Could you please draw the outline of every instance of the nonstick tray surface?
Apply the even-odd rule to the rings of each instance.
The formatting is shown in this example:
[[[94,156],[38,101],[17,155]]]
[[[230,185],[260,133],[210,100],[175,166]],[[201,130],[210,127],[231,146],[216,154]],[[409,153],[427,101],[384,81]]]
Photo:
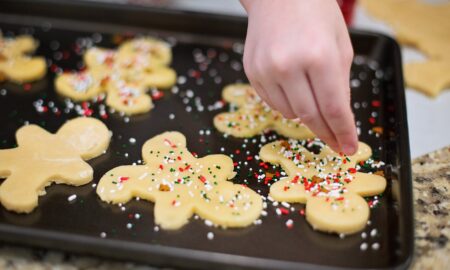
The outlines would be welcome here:
[[[404,93],[399,49],[395,41],[382,35],[354,31],[351,36],[356,55],[351,73],[352,103],[361,139],[374,149],[374,157],[387,163],[383,168],[389,184],[384,194],[378,197],[379,204],[371,210],[370,223],[363,232],[343,237],[314,231],[299,212],[305,205],[293,204],[294,210],[288,215],[276,215],[274,206],[268,201],[267,216],[261,218],[262,224],[242,229],[224,230],[208,226],[200,219],[192,218],[187,225],[176,231],[156,230],[153,218],[153,204],[146,201],[133,201],[121,207],[104,203],[97,196],[93,186],[105,172],[117,166],[139,162],[142,144],[153,136],[168,130],[177,130],[186,135],[189,149],[201,156],[216,153],[231,154],[239,172],[233,183],[243,183],[266,196],[269,188],[251,175],[261,169],[259,161],[253,158],[259,151],[261,136],[246,140],[223,136],[211,125],[214,115],[229,108],[220,102],[222,88],[227,84],[246,81],[241,60],[246,23],[243,19],[228,17],[214,17],[209,15],[166,11],[143,8],[139,10],[112,5],[88,4],[56,4],[51,1],[39,1],[39,5],[24,1],[7,1],[0,6],[0,27],[6,37],[24,33],[32,34],[41,43],[35,54],[46,56],[49,66],[48,74],[44,80],[22,86],[11,83],[0,84],[0,149],[15,147],[15,131],[25,123],[35,123],[54,133],[67,120],[85,112],[86,105],[69,103],[55,93],[53,83],[55,72],[82,68],[81,53],[85,47],[92,45],[114,48],[122,40],[136,35],[149,34],[158,36],[174,44],[172,66],[178,73],[178,84],[171,90],[163,91],[164,96],[154,102],[155,108],[150,112],[140,116],[126,117],[106,110],[107,117],[101,116],[105,101],[88,102],[94,117],[101,119],[113,133],[112,141],[107,153],[89,162],[94,167],[95,175],[93,182],[81,187],[53,185],[46,189],[47,194],[39,198],[39,207],[29,215],[18,215],[0,208],[0,239],[8,242],[77,252],[148,263],[154,265],[193,268],[316,268],[340,267],[365,268],[404,268],[410,263],[413,247],[413,225],[410,162]],[[268,142],[281,137],[269,132],[265,137]],[[293,219],[294,227],[288,230],[285,223],[289,219]],[[118,15],[107,22],[104,18],[106,13]],[[78,197],[69,203],[68,197],[75,193]],[[207,239],[208,232],[214,233],[214,240]],[[25,2],[28,6],[27,11],[21,10]],[[100,23],[95,14],[102,14]]]

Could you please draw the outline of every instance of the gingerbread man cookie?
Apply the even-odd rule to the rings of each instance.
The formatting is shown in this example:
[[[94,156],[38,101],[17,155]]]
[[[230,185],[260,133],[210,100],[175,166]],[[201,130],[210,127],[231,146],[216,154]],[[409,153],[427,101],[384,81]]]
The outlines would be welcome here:
[[[304,146],[305,142],[291,139],[287,141],[283,140],[270,143],[262,147],[260,151],[260,156],[263,161],[281,166],[289,176],[271,185],[270,190],[270,196],[277,201],[299,203],[306,204],[306,218],[313,228],[321,231],[347,234],[354,233],[364,228],[369,217],[369,206],[362,196],[372,196],[380,194],[386,189],[386,179],[379,175],[357,172],[356,166],[358,162],[367,160],[372,154],[370,147],[362,142],[359,143],[359,148],[356,154],[352,156],[341,155],[334,152],[327,146],[323,146],[319,154],[315,154],[309,151]]]
[[[53,183],[60,183],[77,186],[85,184],[91,181],[93,177],[93,170],[89,164],[84,161],[99,156],[107,149],[110,139],[110,133],[104,124],[98,120],[91,118],[77,118],[69,121],[60,128],[56,134],[52,134],[36,125],[30,125],[24,126],[17,131],[16,136],[18,148],[0,150],[0,178],[6,178],[0,187],[0,202],[6,209],[20,213],[30,213],[38,204],[38,196],[45,194],[45,187]]]
[[[251,86],[247,84],[233,84],[225,87],[222,94],[224,100],[238,107],[237,111],[233,111],[219,114],[214,117],[214,126],[220,131],[224,133],[229,134],[235,137],[251,137],[262,133],[267,129],[273,130],[282,135],[290,138],[305,139],[314,137],[314,134],[304,125],[298,120],[290,120],[283,118],[279,112],[274,111],[262,101]]]
[[[107,93],[107,104],[118,111],[130,115],[148,112],[153,106],[150,96],[145,95],[149,88],[160,88],[165,89],[170,87],[176,83],[176,75],[175,71],[167,66],[172,59],[170,46],[164,42],[155,39],[147,38],[140,38],[125,42],[117,50],[100,48],[96,47],[88,49],[84,55],[84,60],[87,68],[85,71],[61,74],[56,78],[55,83],[56,89],[60,94],[78,101],[82,101],[91,99],[102,93]]]
[[[32,53],[37,47],[37,42],[32,37],[24,35],[25,36],[19,36],[15,38],[5,38],[0,35],[0,81],[9,80],[20,83],[29,82],[41,79],[46,73],[46,63],[44,58],[40,57],[31,57],[27,56],[28,53]]]
[[[234,176],[232,159],[224,155],[211,155],[201,158],[194,157],[187,149],[185,136],[178,132],[165,132],[147,141],[142,148],[142,155],[146,165],[121,166],[112,169],[102,177],[97,187],[97,193],[103,201],[116,204],[129,202],[135,196],[155,203],[155,223],[159,225],[164,229],[177,229],[185,225],[194,213],[220,227],[241,227],[248,226],[260,216],[262,209],[262,200],[260,196],[249,188],[227,181]]]

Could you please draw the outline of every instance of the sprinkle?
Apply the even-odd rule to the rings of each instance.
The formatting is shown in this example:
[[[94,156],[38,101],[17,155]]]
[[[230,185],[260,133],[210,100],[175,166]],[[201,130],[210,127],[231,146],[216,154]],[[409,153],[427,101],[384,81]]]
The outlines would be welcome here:
[[[154,231],[157,232],[159,231],[159,227],[158,226],[154,226]]]
[[[66,199],[70,202],[74,201],[77,197],[77,195],[75,194],[71,195]]]
[[[277,208],[279,209],[281,214],[284,215],[288,215],[289,213],[289,209],[283,207],[279,207],[281,208]]]
[[[213,240],[214,238],[214,234],[212,232],[208,232],[207,235],[207,239],[209,240]]]
[[[130,144],[135,144],[136,143],[136,139],[132,137],[129,139]]]
[[[101,238],[106,238],[107,235],[106,232],[101,232],[100,235]]]
[[[159,100],[163,98],[164,97],[164,93],[163,92],[156,89],[155,89],[151,91],[151,96],[153,100]]]
[[[127,223],[126,228],[128,229],[132,229],[133,228],[133,224],[131,223]]]
[[[380,244],[378,243],[373,243],[371,247],[372,247],[373,250],[378,250],[380,248]]]
[[[294,224],[294,223],[292,219],[288,219],[285,224],[287,225],[285,226],[289,229],[292,229]]]
[[[119,177],[119,180],[121,183],[126,181],[129,180],[130,177],[129,177],[121,176],[123,177]]]
[[[375,237],[377,234],[377,229],[372,229],[370,233],[370,235],[371,237]]]
[[[205,225],[206,225],[210,227],[214,225],[213,224],[212,221],[208,220],[206,220],[204,221]]]
[[[368,244],[364,242],[360,245],[360,250],[363,251],[367,250],[368,246]]]

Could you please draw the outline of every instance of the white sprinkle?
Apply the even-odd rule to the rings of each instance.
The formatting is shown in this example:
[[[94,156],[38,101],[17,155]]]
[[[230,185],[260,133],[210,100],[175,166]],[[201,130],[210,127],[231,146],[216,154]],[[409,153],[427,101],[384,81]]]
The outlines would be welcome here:
[[[5,89],[1,89],[0,91],[0,95],[3,96],[5,96],[7,94],[7,90]]]
[[[290,204],[286,202],[281,202],[282,206],[284,206],[286,208],[290,208]]]
[[[182,76],[179,76],[177,80],[178,84],[182,84],[186,83],[187,80],[186,77]]]
[[[363,232],[361,234],[362,239],[366,239],[367,237],[367,233]]]
[[[281,214],[281,209],[280,208],[276,208],[276,213],[277,215],[281,215],[282,213]]]
[[[214,238],[214,234],[212,232],[208,232],[207,235],[208,240],[213,240]]]
[[[129,139],[129,141],[131,144],[135,144],[136,143],[136,139],[132,137]]]
[[[133,225],[132,223],[127,223],[126,227],[128,228],[126,229],[132,229]]]
[[[77,195],[75,194],[71,195],[66,199],[70,202],[74,201],[77,197]]]
[[[345,234],[344,233],[340,233],[339,236],[340,239],[344,239],[345,238]]]
[[[378,243],[373,243],[371,247],[372,247],[373,250],[378,250],[380,248],[380,244]]]
[[[213,224],[210,220],[206,220],[204,221],[205,225],[206,225],[210,227],[214,225]]]
[[[155,226],[154,229],[155,232],[158,232],[159,231],[159,227],[157,226]]]
[[[169,115],[169,119],[171,120],[175,119],[175,115],[172,113],[170,114]]]
[[[360,250],[363,251],[367,250],[368,246],[368,244],[364,242],[360,245]]]
[[[140,219],[141,215],[138,213],[137,213],[134,215],[135,219]]]
[[[106,238],[107,234],[105,232],[101,232],[100,235],[101,238]]]
[[[377,234],[377,229],[372,229],[370,233],[370,235],[371,237],[375,237]]]

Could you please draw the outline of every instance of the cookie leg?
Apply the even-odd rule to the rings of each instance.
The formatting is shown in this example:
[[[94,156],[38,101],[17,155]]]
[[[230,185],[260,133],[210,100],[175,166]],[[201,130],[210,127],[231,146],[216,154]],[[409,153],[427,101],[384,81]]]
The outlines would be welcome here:
[[[16,149],[8,149],[6,150],[0,150],[0,179],[5,178],[9,176],[11,172],[10,163],[9,165],[8,161],[12,160],[12,156],[15,150]]]
[[[43,190],[39,190],[34,187],[26,184],[32,182],[27,179],[28,173],[24,172],[22,173],[18,172],[11,175],[4,181],[0,187],[0,201],[6,209],[20,213],[28,213],[32,211],[38,204],[38,199],[39,193]]]
[[[175,194],[173,192],[172,196],[158,196],[156,199],[154,211],[155,223],[159,225],[164,229],[170,230],[173,229],[178,229],[187,223],[189,219],[193,214],[193,208],[192,203],[187,203],[186,201],[182,203],[178,202]]]

